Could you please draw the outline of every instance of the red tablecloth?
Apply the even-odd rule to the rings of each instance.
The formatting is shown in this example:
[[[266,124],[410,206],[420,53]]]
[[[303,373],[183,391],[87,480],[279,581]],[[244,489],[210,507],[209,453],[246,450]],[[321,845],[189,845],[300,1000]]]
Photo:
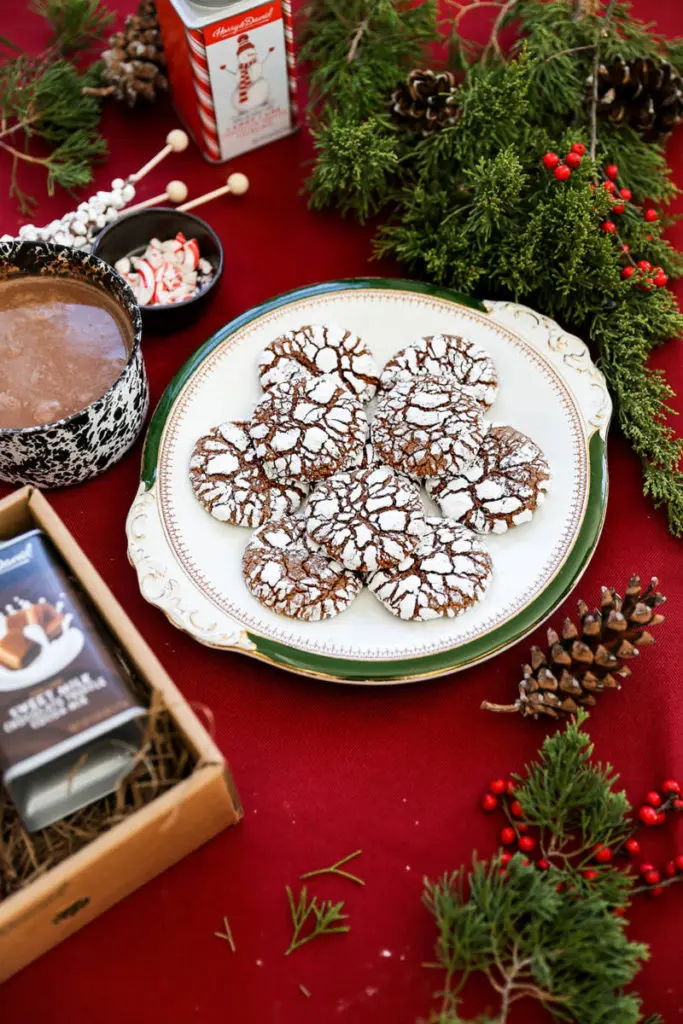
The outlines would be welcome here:
[[[236,655],[212,652],[177,631],[141,597],[125,553],[124,518],[137,489],[140,444],[117,467],[84,486],[50,495],[51,501],[189,699],[209,706],[215,715],[217,740],[229,759],[246,809],[245,820],[133,895],[4,985],[0,993],[1,1024],[93,1024],[204,1021],[249,1024],[326,1024],[333,1021],[410,1023],[427,1013],[438,976],[420,965],[431,958],[434,936],[430,919],[420,905],[421,879],[469,861],[474,847],[486,855],[494,849],[498,822],[477,810],[482,787],[494,776],[520,768],[543,740],[544,725],[479,711],[482,698],[503,700],[512,696],[530,640],[475,669],[433,682],[386,689],[344,687],[306,680]],[[390,264],[369,263],[369,233],[335,216],[311,214],[299,192],[311,145],[303,132],[238,160],[230,167],[248,173],[252,188],[242,200],[225,199],[201,211],[225,241],[226,267],[218,299],[196,327],[168,338],[146,338],[145,353],[154,404],[179,366],[209,335],[241,311],[282,291],[321,280],[395,271]],[[610,441],[611,492],[605,532],[578,592],[593,602],[602,584],[624,585],[631,571],[660,576],[671,616],[620,695],[606,695],[589,723],[601,757],[613,761],[634,801],[668,775],[683,777],[683,707],[677,690],[681,680],[683,593],[681,543],[668,536],[665,519],[642,496],[640,466],[615,431]],[[641,897],[632,911],[631,935],[652,945],[652,959],[637,980],[647,1008],[673,1023],[683,1012],[683,982],[680,972],[682,885],[655,902]],[[357,867],[368,884],[362,889],[323,878],[315,891],[347,901],[352,927],[350,935],[323,939],[284,959],[290,932],[284,884],[359,847],[365,851]],[[103,122],[111,157],[97,172],[96,188],[133,171],[158,149],[175,119],[165,103],[148,112],[108,109]],[[223,183],[227,169],[207,165],[192,146],[146,179],[140,197],[160,192],[169,177],[183,178],[194,196]],[[41,20],[3,2],[0,29],[35,50],[45,38]],[[656,18],[666,34],[683,33],[681,0],[660,0],[656,10],[639,0],[635,11]],[[655,356],[683,395],[682,343],[673,343]],[[658,861],[683,848],[683,821],[646,848]],[[42,224],[72,207],[67,195],[41,201],[36,217]],[[227,913],[237,945],[237,955],[212,936]],[[14,230],[20,222],[13,204],[3,198],[1,231]],[[669,148],[679,181],[683,181],[682,130]],[[510,1021],[541,1020],[533,1008],[523,1003]],[[119,0],[118,19],[134,8],[134,0]],[[576,608],[572,598],[554,619]],[[0,181],[7,182],[8,164],[1,162]],[[682,224],[672,234],[683,247]]]

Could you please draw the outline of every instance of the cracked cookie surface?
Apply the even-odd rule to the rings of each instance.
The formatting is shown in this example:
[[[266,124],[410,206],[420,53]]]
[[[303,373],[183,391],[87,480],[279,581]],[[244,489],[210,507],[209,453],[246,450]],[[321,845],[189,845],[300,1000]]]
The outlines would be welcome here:
[[[536,443],[524,434],[508,426],[494,426],[488,432],[473,463],[458,475],[442,477],[426,481],[426,489],[445,515],[457,519],[478,533],[501,533],[531,520],[539,505],[544,502],[550,479],[549,465],[542,451]]]
[[[350,569],[366,572],[399,563],[415,549],[419,539],[426,530],[425,516],[418,486],[405,479],[388,466],[374,466],[364,469],[339,473],[322,482],[314,489],[306,513],[306,525],[309,537],[330,556]]]
[[[384,390],[390,389],[399,380],[422,374],[453,377],[460,386],[465,394],[489,408],[494,402],[498,391],[498,377],[493,359],[480,345],[462,336],[440,334],[423,337],[400,351],[385,364],[381,374],[380,387]]]
[[[312,324],[285,333],[266,346],[259,359],[258,370],[264,391],[301,373],[316,376],[326,374],[333,375],[365,404],[374,397],[379,381],[379,367],[369,349],[362,339],[348,330],[336,325]]]
[[[257,527],[271,518],[296,512],[308,494],[308,484],[302,479],[270,480],[264,472],[248,433],[248,422],[223,422],[199,438],[194,446],[189,465],[189,477],[194,494],[200,504],[218,521],[245,527]]]
[[[299,376],[272,387],[257,404],[250,424],[249,433],[266,475],[271,478],[302,477],[309,480],[317,480],[331,475],[356,453],[360,454],[368,436],[369,426],[363,409],[358,399],[332,376]]]
[[[482,541],[468,529],[454,520],[431,517],[426,520],[428,530],[420,540],[414,553],[396,566],[371,573],[366,580],[367,586],[390,612],[403,620],[424,621],[441,617],[455,617],[477,602],[484,595],[492,576],[492,560]]]
[[[391,390],[380,396],[372,426],[372,443],[381,461],[400,471],[423,478],[458,472],[472,461],[478,450],[489,425],[483,416],[484,406],[463,394],[461,388],[451,378],[422,375],[398,380]]]
[[[260,603],[278,613],[288,617],[310,621],[318,621],[332,617],[347,609],[363,587],[360,578],[319,551],[312,550],[308,540],[304,520],[299,517],[287,517],[264,524],[255,531],[245,549],[242,561],[243,577],[250,592]]]
[[[363,448],[352,453],[343,463],[341,469],[345,471],[349,471],[357,469],[364,469],[379,464],[379,459],[370,441],[367,441]]]

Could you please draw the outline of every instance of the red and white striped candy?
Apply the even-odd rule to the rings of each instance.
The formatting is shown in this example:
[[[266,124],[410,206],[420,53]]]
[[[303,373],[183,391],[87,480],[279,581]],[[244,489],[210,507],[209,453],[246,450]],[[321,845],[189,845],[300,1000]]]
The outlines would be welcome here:
[[[184,245],[184,265],[192,269],[196,269],[199,263],[199,247],[196,239],[191,239]]]
[[[213,269],[209,262],[201,258],[197,239],[187,240],[180,231],[174,239],[163,241],[152,239],[142,257],[133,257],[127,265],[133,268],[128,270],[123,275],[131,286],[140,305],[164,305],[182,302],[198,293],[200,288],[197,283],[197,268],[201,269],[202,277],[201,288],[207,284]],[[120,261],[122,270],[126,261]]]
[[[140,305],[145,305],[150,304],[154,294],[155,288],[155,273],[154,269],[151,265],[144,257],[136,261],[136,269],[138,276],[137,298]]]

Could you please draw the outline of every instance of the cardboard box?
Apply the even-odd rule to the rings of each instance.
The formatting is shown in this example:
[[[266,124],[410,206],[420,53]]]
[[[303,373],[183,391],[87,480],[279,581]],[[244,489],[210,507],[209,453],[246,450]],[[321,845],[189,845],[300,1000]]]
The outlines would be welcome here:
[[[0,903],[0,983],[89,922],[104,911],[242,817],[240,803],[223,756],[118,602],[43,495],[29,486],[0,501],[0,541],[37,526],[49,536],[122,649],[141,680],[163,696],[164,703],[197,761],[191,775],[67,859]]]

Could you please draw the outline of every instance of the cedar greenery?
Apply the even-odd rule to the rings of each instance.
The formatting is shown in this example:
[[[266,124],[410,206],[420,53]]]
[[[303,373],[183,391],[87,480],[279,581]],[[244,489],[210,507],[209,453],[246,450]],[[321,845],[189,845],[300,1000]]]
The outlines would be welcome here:
[[[510,1008],[518,999],[537,999],[554,1019],[591,1024],[634,1024],[642,1019],[640,998],[632,991],[624,992],[648,955],[647,946],[627,940],[624,916],[636,877],[609,864],[596,864],[591,856],[597,843],[616,849],[632,832],[626,795],[614,789],[617,778],[610,766],[592,762],[593,747],[583,725],[587,716],[583,710],[563,731],[545,739],[538,760],[526,766],[523,776],[515,778],[515,799],[521,803],[525,822],[540,830],[539,850],[550,866],[544,872],[516,854],[501,873],[500,855],[488,863],[475,859],[471,872],[461,869],[434,882],[425,879],[424,901],[437,927],[436,965],[445,971],[445,984],[439,995],[440,1006],[431,1019],[434,1024],[463,1024],[458,1009],[462,989],[471,973],[482,973],[498,995],[498,1014],[476,1018],[482,1024],[506,1024]],[[590,863],[596,876],[586,880],[582,873]]]
[[[340,8],[334,0],[312,5],[307,14],[306,35],[300,53],[300,60],[313,63],[310,79],[311,105],[319,110],[328,104],[344,112],[345,118],[361,120],[384,109],[388,97],[405,69],[421,58],[424,46],[436,37],[436,0],[425,0],[417,6],[406,0],[352,0]]]
[[[101,36],[113,21],[113,13],[102,7],[99,0],[32,0],[31,6],[34,11],[47,19],[52,27],[53,33],[50,43],[64,55],[85,51],[98,42]]]
[[[7,52],[0,61],[0,147],[11,159],[10,194],[16,198],[22,211],[28,213],[36,201],[22,189],[19,179],[20,168],[27,163],[41,166],[46,173],[47,193],[53,195],[56,185],[70,190],[87,185],[92,179],[92,164],[106,153],[106,143],[99,133],[100,103],[98,97],[102,68],[99,62],[82,71],[70,58],[73,53],[87,49],[111,20],[112,15],[100,6],[99,0],[35,0],[33,8],[49,20],[53,29],[53,37],[48,47],[36,58],[22,51],[6,38],[0,38],[0,44]],[[37,138],[44,144],[40,155],[30,152],[31,144]]]
[[[600,61],[643,56],[667,60],[683,71],[683,40],[668,41],[634,18],[627,3],[578,0],[501,0],[491,37],[483,48],[463,38],[464,16],[478,1],[458,5],[448,24],[438,26],[431,1],[409,8],[400,0],[357,0],[342,12],[335,0],[317,0],[307,21],[304,57],[313,65],[312,131],[317,156],[307,186],[314,209],[334,206],[362,222],[381,211],[385,216],[376,236],[376,254],[397,257],[414,274],[465,293],[488,297],[510,296],[533,306],[584,336],[592,347],[615,400],[618,423],[642,462],[645,494],[667,509],[671,533],[683,535],[683,441],[667,423],[673,393],[662,372],[646,366],[651,350],[683,331],[683,317],[667,288],[640,289],[640,274],[622,280],[622,243],[630,247],[629,261],[647,260],[673,278],[683,273],[683,259],[661,235],[668,218],[646,223],[640,204],[647,199],[664,205],[676,195],[662,145],[645,142],[634,130],[594,118],[590,103],[585,104],[586,81]],[[429,59],[425,44],[443,37],[444,29],[450,37],[448,66],[463,78],[457,96],[463,112],[457,123],[425,139],[400,129],[387,116],[391,90],[415,64]],[[610,215],[612,200],[602,189],[602,169],[607,162],[619,165],[619,184],[633,192],[614,236],[600,231],[600,224]],[[557,182],[540,161],[547,150],[565,154],[575,141],[588,147],[581,167],[565,182]],[[520,38],[506,57],[497,38],[502,27],[514,20]]]
[[[322,935],[347,933],[351,930],[347,923],[348,915],[343,912],[344,901],[335,902],[320,899],[314,895],[309,901],[307,887],[303,886],[296,901],[290,887],[286,885],[286,890],[293,930],[291,941],[284,955],[287,956],[300,947]],[[310,924],[310,929],[305,931]]]

